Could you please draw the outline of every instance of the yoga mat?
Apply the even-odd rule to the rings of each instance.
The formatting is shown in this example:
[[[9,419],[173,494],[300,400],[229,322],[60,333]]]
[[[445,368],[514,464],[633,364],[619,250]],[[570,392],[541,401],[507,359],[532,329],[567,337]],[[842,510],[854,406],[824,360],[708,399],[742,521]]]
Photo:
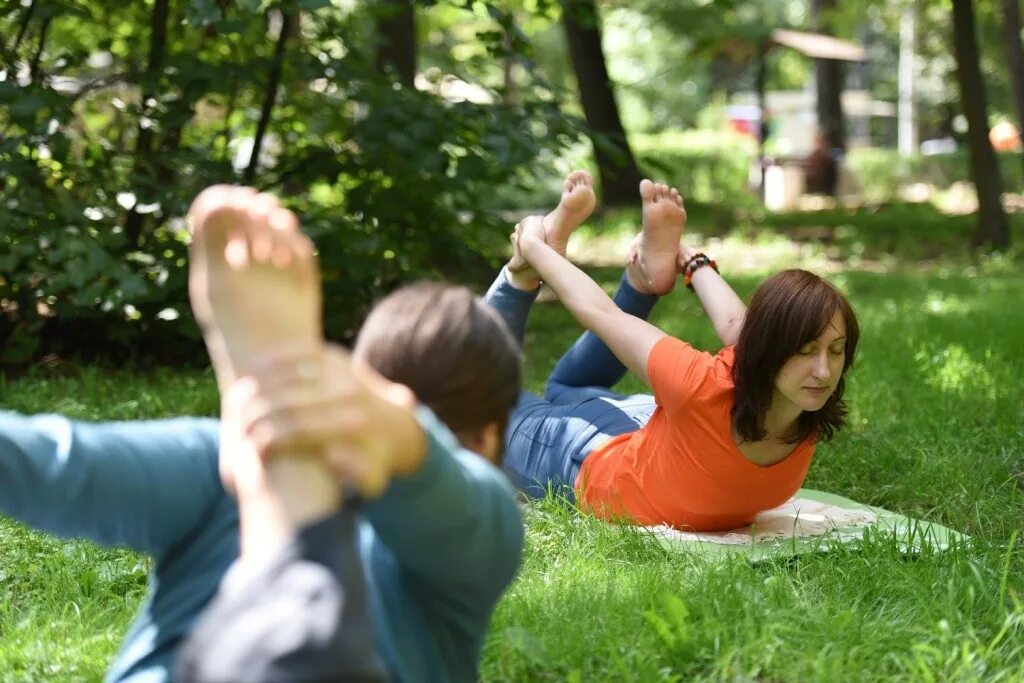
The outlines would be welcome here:
[[[892,541],[903,553],[916,553],[927,549],[941,551],[967,540],[968,536],[935,523],[909,518],[881,508],[866,505],[837,495],[809,489],[801,489],[791,500],[779,507],[760,513],[752,526],[725,532],[683,532],[667,526],[645,527],[668,548],[712,556],[746,556],[752,561],[793,556],[815,552],[825,552],[840,545],[861,544],[867,538]]]

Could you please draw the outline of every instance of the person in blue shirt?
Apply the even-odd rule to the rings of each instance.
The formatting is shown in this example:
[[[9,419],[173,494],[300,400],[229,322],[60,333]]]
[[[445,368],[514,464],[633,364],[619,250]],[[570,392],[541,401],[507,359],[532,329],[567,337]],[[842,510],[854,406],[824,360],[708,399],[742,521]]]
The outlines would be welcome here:
[[[395,384],[358,365],[359,358],[374,356],[358,345],[352,362],[339,349],[309,347],[319,324],[289,333],[306,347],[272,352],[273,335],[255,336],[249,350],[238,337],[219,346],[204,329],[223,393],[227,422],[197,418],[115,423],[83,423],[55,415],[27,416],[0,412],[0,511],[31,526],[63,536],[134,548],[153,557],[149,594],[106,678],[112,681],[170,681],[179,650],[232,566],[245,578],[247,564],[257,573],[297,544],[330,542],[319,523],[331,524],[343,481],[363,495],[366,504],[351,511],[351,533],[365,587],[365,606],[373,647],[388,678],[406,681],[473,680],[493,607],[517,570],[523,543],[522,520],[511,489],[494,463],[500,452],[500,436],[520,383],[517,346],[496,314],[464,289],[440,287],[425,304],[423,290],[414,291],[389,319],[395,374],[384,376],[407,384],[420,400],[418,405]],[[294,380],[317,380],[316,401],[299,400],[301,419],[289,422],[295,392],[274,391],[275,370],[242,369],[237,353],[253,357],[265,351],[268,358],[282,358]],[[221,187],[220,205],[257,222],[265,220],[277,231],[289,230],[286,218],[265,195]],[[257,312],[267,317],[265,331],[300,320],[281,313],[289,297],[276,298],[257,287],[251,297],[235,293],[241,317]],[[237,235],[223,243],[227,260],[238,264],[268,248],[275,263],[279,234],[262,229],[247,234],[239,250]],[[265,515],[265,509],[290,483],[313,482],[309,497],[283,515]],[[271,483],[259,506],[243,502],[248,527],[239,532],[239,507],[224,485],[236,493],[258,491],[261,480]],[[401,367],[449,387],[417,386],[401,376]],[[233,414],[229,398],[232,385],[248,397]],[[488,457],[464,449],[442,421],[447,419],[465,443]],[[477,406],[479,392],[490,397],[490,413]],[[241,547],[253,562],[238,562]],[[230,327],[225,312],[217,322]],[[331,472],[333,486],[321,486]]]

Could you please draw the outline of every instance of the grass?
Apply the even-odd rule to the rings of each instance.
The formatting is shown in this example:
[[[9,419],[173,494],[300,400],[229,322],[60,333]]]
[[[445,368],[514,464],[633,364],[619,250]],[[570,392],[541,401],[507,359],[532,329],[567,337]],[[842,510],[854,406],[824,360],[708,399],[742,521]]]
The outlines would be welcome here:
[[[1024,525],[1024,369],[1019,343],[1024,337],[1024,275],[1016,259],[922,254],[914,244],[884,260],[873,256],[895,247],[878,243],[884,231],[854,223],[850,227],[867,246],[858,258],[848,243],[793,242],[781,234],[744,232],[745,238],[708,229],[703,239],[739,292],[746,297],[766,274],[781,266],[807,264],[829,272],[855,303],[863,329],[861,350],[850,383],[851,423],[832,443],[820,446],[806,485],[946,525],[972,535],[972,544],[941,554],[901,555],[891,541],[875,539],[856,552],[843,549],[786,561],[717,563],[668,551],[637,530],[602,524],[549,499],[530,510],[527,552],[521,574],[498,609],[486,645],[482,674],[487,681],[922,681],[1024,681],[1024,550],[1017,536]],[[86,680],[99,678],[144,591],[145,559],[130,553],[53,540],[0,520],[0,680]],[[212,377],[206,373],[107,371],[72,368],[63,376],[40,372],[0,385],[3,407],[28,412],[54,410],[89,419],[128,419],[186,413],[213,414],[217,406]],[[536,389],[578,329],[557,303],[538,303],[533,314],[527,346],[527,383]],[[715,347],[712,331],[692,294],[681,288],[659,304],[653,320],[669,332],[710,350]],[[611,216],[585,242],[597,253],[620,248],[634,217]],[[620,271],[600,264],[589,271],[610,291]],[[643,391],[636,380],[626,379],[622,391]]]

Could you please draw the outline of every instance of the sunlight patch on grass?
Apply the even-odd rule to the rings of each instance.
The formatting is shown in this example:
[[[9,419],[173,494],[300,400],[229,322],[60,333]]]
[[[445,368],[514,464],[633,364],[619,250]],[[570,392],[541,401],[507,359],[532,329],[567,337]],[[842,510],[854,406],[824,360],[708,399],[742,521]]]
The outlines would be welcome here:
[[[948,315],[953,314],[962,315],[970,312],[970,307],[963,298],[951,295],[935,292],[931,292],[928,296],[923,305],[923,310],[930,314],[943,315]]]
[[[963,394],[968,392],[982,393],[988,398],[994,398],[994,379],[986,364],[973,358],[964,346],[957,344],[952,344],[932,353],[923,348],[914,356],[927,384],[943,392]],[[986,352],[987,363],[992,363],[991,352]]]

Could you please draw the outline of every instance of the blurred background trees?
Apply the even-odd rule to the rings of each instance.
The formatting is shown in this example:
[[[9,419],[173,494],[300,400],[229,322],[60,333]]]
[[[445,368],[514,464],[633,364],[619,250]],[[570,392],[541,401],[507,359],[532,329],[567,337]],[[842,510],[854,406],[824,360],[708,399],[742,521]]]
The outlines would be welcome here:
[[[981,205],[976,242],[1003,247],[1009,242],[997,180],[1011,194],[1023,189],[1019,131],[1024,116],[1017,0],[911,0],[840,3],[829,0],[494,0],[150,0],[113,5],[99,0],[0,0],[0,363],[23,363],[50,351],[194,357],[198,338],[186,304],[183,216],[194,193],[213,182],[244,182],[284,195],[319,244],[325,277],[327,330],[334,338],[349,338],[374,298],[404,281],[428,275],[478,283],[491,274],[501,258],[512,212],[542,208],[557,200],[558,178],[574,165],[594,169],[605,205],[631,204],[641,175],[652,175],[680,185],[691,207],[712,206],[725,225],[759,220],[764,213],[755,182],[760,134],[772,159],[795,159],[809,151],[787,136],[787,125],[828,132],[862,205],[915,199],[942,202],[973,179],[984,189],[970,198]],[[821,31],[862,46],[868,58],[843,66],[774,45],[771,32],[781,28]],[[898,152],[897,102],[910,112],[914,143]],[[1018,142],[1000,143],[994,131],[1005,123],[1018,132]],[[969,32],[975,36],[975,54],[958,49]],[[803,99],[812,103],[808,110],[782,108]]]

